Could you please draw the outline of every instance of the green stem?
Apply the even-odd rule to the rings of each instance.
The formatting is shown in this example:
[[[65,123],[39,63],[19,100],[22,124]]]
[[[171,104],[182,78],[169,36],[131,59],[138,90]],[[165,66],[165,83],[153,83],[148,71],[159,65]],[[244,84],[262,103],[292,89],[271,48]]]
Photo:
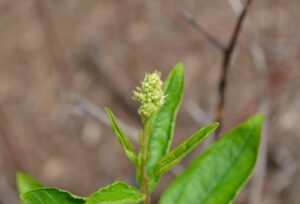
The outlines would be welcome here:
[[[149,140],[151,133],[151,129],[147,124],[148,121],[145,121],[144,124],[144,132],[143,137],[142,158],[141,167],[142,171],[142,175],[143,183],[142,190],[145,196],[145,200],[144,204],[151,204],[151,200],[150,185],[149,186],[150,181],[148,175],[146,166],[149,158],[149,152],[148,148]]]

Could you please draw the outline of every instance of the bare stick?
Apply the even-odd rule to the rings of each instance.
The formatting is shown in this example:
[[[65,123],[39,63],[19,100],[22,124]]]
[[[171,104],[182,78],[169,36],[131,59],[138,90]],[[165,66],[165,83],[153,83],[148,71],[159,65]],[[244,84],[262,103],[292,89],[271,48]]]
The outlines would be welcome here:
[[[72,113],[80,113],[84,112],[87,113],[97,119],[101,122],[107,126],[111,126],[107,116],[104,111],[92,102],[82,97],[77,94],[71,93],[73,94],[68,94],[66,98],[69,100],[73,107]],[[118,122],[120,125],[124,130],[124,131],[128,133],[128,137],[130,137],[133,141],[138,142],[138,136],[139,132],[137,128],[130,126],[124,122],[119,119],[118,118]]]
[[[202,109],[195,101],[191,100],[189,102],[188,100],[186,107],[187,111],[191,117],[194,121],[200,124],[204,124],[206,125],[212,122],[212,120],[211,116]]]
[[[196,29],[200,34],[216,48],[222,52],[224,52],[226,51],[226,47],[218,40],[213,36],[205,29],[198,23],[189,11],[183,8],[179,7],[179,10],[181,14],[186,21],[190,25]]]
[[[233,33],[230,40],[228,45],[224,46],[220,41],[213,36],[201,26],[187,10],[182,8],[179,8],[181,14],[188,24],[194,28],[209,42],[223,54],[223,58],[221,74],[220,79],[218,85],[219,100],[217,105],[216,112],[214,117],[215,121],[220,122],[220,126],[217,130],[215,138],[219,135],[223,121],[224,115],[225,97],[227,84],[227,80],[228,70],[230,66],[231,61],[233,52],[236,46],[241,29],[246,15],[249,7],[252,1],[253,0],[247,0],[247,1],[240,14],[239,14],[237,22],[234,28]]]
[[[252,28],[252,24],[250,19],[247,17],[245,17],[245,27],[249,28],[248,29],[246,34],[251,38],[250,43],[249,49],[252,56],[257,69],[264,75],[268,75],[267,72],[267,64],[266,55],[264,50],[259,41],[254,35],[251,28]],[[243,5],[240,0],[227,0],[229,3],[236,16],[239,16],[243,9]]]
[[[259,41],[255,38],[251,32],[247,32],[248,35],[251,35],[251,42],[249,49],[257,69],[260,72],[262,77],[260,81],[262,87],[266,87],[262,93],[261,94],[260,111],[265,117],[265,123],[262,132],[261,137],[262,139],[260,147],[260,155],[259,159],[258,164],[254,173],[250,187],[249,193],[249,203],[252,204],[261,203],[262,198],[262,194],[265,178],[266,171],[267,149],[268,123],[269,124],[268,117],[269,119],[269,106],[270,94],[268,94],[270,89],[269,84],[269,75],[267,67],[267,62],[265,53],[262,46],[260,45]],[[239,15],[243,8],[242,4],[240,0],[228,0],[231,7],[237,16]],[[251,29],[251,22],[249,18],[245,18],[245,26]]]
[[[221,128],[223,122],[224,114],[225,97],[227,84],[228,69],[229,69],[232,56],[232,54],[236,46],[239,35],[241,31],[242,25],[248,10],[250,4],[251,4],[252,0],[247,0],[247,1],[238,19],[228,46],[223,54],[223,61],[222,66],[221,75],[218,86],[219,96],[219,103],[218,103],[216,112],[215,117],[215,121],[217,121],[220,123],[220,127],[217,129],[216,133],[216,137],[218,138]]]

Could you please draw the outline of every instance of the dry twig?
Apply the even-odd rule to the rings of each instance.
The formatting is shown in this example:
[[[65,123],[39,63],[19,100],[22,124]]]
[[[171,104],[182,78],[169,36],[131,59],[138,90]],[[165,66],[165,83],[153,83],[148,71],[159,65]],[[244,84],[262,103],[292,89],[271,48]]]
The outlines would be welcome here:
[[[269,102],[270,98],[269,93],[270,88],[269,87],[269,75],[267,67],[267,62],[265,53],[263,49],[258,40],[254,37],[252,37],[251,42],[249,49],[252,56],[257,69],[262,76],[260,82],[261,87],[266,87],[261,94],[261,102],[259,110],[265,117],[265,124],[262,131],[262,140],[260,148],[260,156],[257,167],[254,174],[250,188],[249,202],[253,204],[261,203],[262,194],[265,178],[266,165],[267,153],[267,142],[268,128],[269,120],[268,122],[269,110]],[[239,15],[243,8],[242,4],[240,0],[228,0],[230,5],[237,16]],[[251,22],[247,17],[244,24],[249,28],[251,27]],[[246,33],[250,36],[250,31]]]
[[[72,105],[72,109],[71,112],[76,113],[86,113],[97,119],[102,123],[110,127],[110,123],[107,116],[104,111],[95,104],[87,99],[86,99],[82,97],[77,94],[68,94],[67,99]],[[138,136],[139,132],[138,129],[127,124],[123,121],[119,119],[118,118],[118,122],[120,125],[128,135],[133,141],[138,142]]]
[[[204,28],[198,23],[189,11],[183,8],[179,7],[179,10],[181,14],[186,21],[190,25],[194,28],[208,41],[216,48],[222,52],[224,52],[226,51],[226,47],[216,38],[212,35]]]
[[[237,43],[239,35],[241,31],[243,23],[249,7],[252,1],[253,0],[247,0],[247,1],[242,11],[239,16],[232,35],[228,45],[226,47],[221,43],[207,31],[199,24],[189,12],[184,9],[180,8],[181,14],[186,21],[190,25],[196,29],[201,35],[217,49],[223,53],[223,59],[220,79],[218,83],[218,87],[219,99],[216,112],[214,117],[216,121],[220,122],[220,126],[217,130],[216,137],[219,135],[224,116],[224,112],[225,98],[227,83],[227,78],[231,60],[232,59],[232,55]]]
[[[215,121],[216,121],[220,122],[220,126],[216,133],[216,137],[218,137],[219,133],[220,133],[221,127],[224,117],[225,95],[226,93],[227,81],[228,71],[230,66],[230,62],[232,57],[232,54],[236,46],[239,35],[241,31],[242,25],[248,10],[250,4],[251,4],[252,0],[247,0],[246,4],[243,9],[238,19],[232,36],[228,46],[227,45],[226,50],[223,54],[222,72],[218,86],[219,96],[219,102],[217,106],[217,110],[215,116]]]

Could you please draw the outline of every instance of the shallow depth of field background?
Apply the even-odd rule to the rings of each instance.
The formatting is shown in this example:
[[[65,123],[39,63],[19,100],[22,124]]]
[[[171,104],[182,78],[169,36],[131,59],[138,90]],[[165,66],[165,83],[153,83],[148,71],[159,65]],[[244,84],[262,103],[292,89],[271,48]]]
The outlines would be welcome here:
[[[147,72],[157,69],[161,70],[164,78],[176,62],[180,61],[185,64],[185,90],[182,107],[179,112],[173,146],[178,144],[212,119],[218,98],[217,85],[219,79],[222,54],[193,29],[181,16],[178,7],[188,9],[199,23],[224,43],[228,42],[235,24],[236,16],[228,0],[187,0],[183,1],[167,0],[162,1],[156,0],[68,0],[0,0],[0,204],[19,204],[15,183],[16,171],[25,171],[49,186],[56,186],[81,195],[87,195],[95,190],[116,180],[121,180],[135,185],[134,169],[122,151],[116,138],[101,114],[104,107],[109,106],[119,119],[126,123],[131,135],[140,124],[136,110],[138,105],[131,100],[131,92]],[[261,200],[256,204],[300,204],[300,198],[300,40],[300,0],[253,0],[245,26],[241,34],[233,59],[233,65],[230,69],[226,99],[224,132],[258,111],[267,113],[268,123],[264,134],[267,138],[266,170],[261,172],[259,176],[265,175]],[[255,193],[255,186],[260,184],[260,176],[242,191],[236,203],[243,204],[252,204],[259,194]],[[156,201],[162,191],[174,177],[174,172],[164,176],[154,195]],[[180,164],[185,166],[202,151],[200,147]],[[181,170],[177,168],[175,173]]]

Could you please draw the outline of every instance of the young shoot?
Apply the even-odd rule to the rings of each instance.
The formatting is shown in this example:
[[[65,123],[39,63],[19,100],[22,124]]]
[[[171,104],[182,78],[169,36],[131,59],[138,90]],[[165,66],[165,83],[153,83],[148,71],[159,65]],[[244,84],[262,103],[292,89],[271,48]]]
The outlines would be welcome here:
[[[143,122],[140,131],[138,146],[138,153],[135,152],[134,146],[126,134],[119,125],[118,121],[111,110],[106,108],[112,129],[125,153],[136,169],[137,187],[132,186],[123,182],[115,182],[85,197],[81,197],[60,189],[47,187],[31,177],[23,173],[17,173],[17,185],[19,190],[21,202],[25,204],[129,204],[151,204],[151,194],[158,184],[161,176],[181,162],[184,157],[192,151],[217,129],[218,123],[206,125],[189,137],[181,135],[186,138],[180,145],[170,150],[175,128],[176,117],[183,97],[184,81],[184,69],[182,64],[178,62],[170,73],[164,83],[161,79],[161,72],[157,71],[146,75],[140,86],[133,91],[133,100],[141,104],[137,110]],[[263,123],[263,116],[256,115],[236,127],[221,137],[218,141],[192,161],[180,175],[175,177],[173,182],[162,193],[158,204],[231,204],[253,172],[257,160],[260,141],[261,128]]]

